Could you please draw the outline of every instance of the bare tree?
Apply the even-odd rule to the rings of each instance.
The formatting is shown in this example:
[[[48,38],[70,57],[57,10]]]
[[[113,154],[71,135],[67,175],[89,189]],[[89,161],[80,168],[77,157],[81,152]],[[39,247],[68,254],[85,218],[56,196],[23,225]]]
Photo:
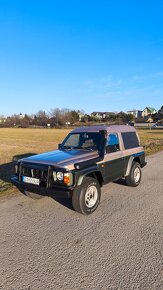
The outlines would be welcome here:
[[[36,115],[37,117],[37,125],[42,126],[47,126],[48,120],[48,116],[45,111],[41,110],[40,109]]]

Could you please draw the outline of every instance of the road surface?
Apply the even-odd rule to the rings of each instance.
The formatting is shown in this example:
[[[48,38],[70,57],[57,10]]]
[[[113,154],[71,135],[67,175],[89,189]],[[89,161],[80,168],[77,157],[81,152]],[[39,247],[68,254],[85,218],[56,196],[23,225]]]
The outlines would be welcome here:
[[[73,211],[69,199],[55,200],[47,197],[41,200],[33,200],[20,194],[10,197],[0,197],[0,289],[9,290],[30,290],[63,289],[67,290],[71,289],[104,290],[108,289],[117,290],[163,290],[163,284],[163,161],[163,151],[147,158],[148,164],[143,170],[143,177],[141,185],[136,188],[131,188],[119,183],[112,183],[104,187],[100,206],[91,216],[84,216]]]

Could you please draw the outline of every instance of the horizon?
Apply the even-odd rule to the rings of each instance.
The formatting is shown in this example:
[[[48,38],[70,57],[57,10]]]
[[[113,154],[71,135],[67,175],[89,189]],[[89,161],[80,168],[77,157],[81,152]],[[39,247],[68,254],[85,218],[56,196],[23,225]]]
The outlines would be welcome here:
[[[134,111],[138,111],[143,112],[144,110],[144,109],[148,108],[152,109],[156,109],[157,113],[163,106],[163,105],[158,109],[157,109],[153,106],[154,107],[146,106],[143,110],[135,109],[134,109],[126,111],[108,111],[93,111],[90,113],[83,111],[85,110],[80,110],[79,108],[75,110],[73,110],[70,108],[52,108],[53,111],[53,109],[66,110],[70,111],[68,112],[75,111],[84,115],[88,115],[91,116],[91,114],[96,113],[112,113],[116,115],[121,113],[130,114],[130,112]],[[20,116],[24,117],[25,115],[30,116],[37,116],[37,114],[43,111],[48,116],[52,115],[51,114],[51,111],[39,110],[37,112],[33,113],[25,113],[27,112],[21,113],[23,112],[15,113],[13,112],[12,114],[8,115],[4,115],[0,114],[0,119],[5,118],[11,117],[14,116]]]
[[[112,112],[129,111],[134,109],[142,110],[146,107],[154,107],[157,111],[161,108],[163,100],[163,19],[162,15],[163,1],[140,1],[132,2],[128,0],[114,3],[107,1],[77,1],[73,0],[60,3],[56,1],[14,1],[8,0],[1,4],[0,17],[0,33],[1,37],[0,54],[0,90],[1,106],[0,115],[9,116],[13,114],[35,114],[40,110],[48,112],[53,108],[70,108],[70,110],[84,110],[88,115],[94,111],[103,112],[108,111]]]

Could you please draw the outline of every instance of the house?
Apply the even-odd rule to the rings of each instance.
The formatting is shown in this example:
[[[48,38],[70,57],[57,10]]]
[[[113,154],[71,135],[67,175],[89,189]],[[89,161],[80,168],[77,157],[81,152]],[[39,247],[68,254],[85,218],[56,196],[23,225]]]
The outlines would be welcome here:
[[[152,115],[158,112],[157,111],[155,108],[150,107],[146,107],[143,111],[142,113],[142,117],[145,117],[149,115]]]
[[[91,117],[94,117],[100,120],[100,119],[104,119],[112,115],[116,115],[115,114],[114,112],[92,112],[91,115]]]
[[[142,112],[144,111],[133,109],[135,110],[127,111],[127,114],[130,114],[134,116],[134,118],[141,118],[142,116]]]
[[[149,116],[148,114],[145,118],[145,122],[150,123],[152,123],[154,121],[151,114]]]
[[[161,106],[160,110],[157,112],[162,115],[163,115],[163,106]]]
[[[6,119],[2,117],[1,119],[0,117],[0,124],[2,124],[6,122]]]
[[[24,119],[25,115],[21,113],[20,113],[18,117],[20,119]]]
[[[81,121],[84,116],[84,113],[83,113],[79,111],[78,113],[79,117],[79,121]]]

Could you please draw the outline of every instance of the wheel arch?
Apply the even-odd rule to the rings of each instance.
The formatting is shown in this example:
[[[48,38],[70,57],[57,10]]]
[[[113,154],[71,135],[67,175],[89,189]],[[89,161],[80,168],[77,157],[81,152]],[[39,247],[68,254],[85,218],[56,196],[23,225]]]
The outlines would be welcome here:
[[[141,167],[141,160],[140,156],[135,156],[137,157],[133,156],[130,156],[128,163],[127,168],[125,175],[126,176],[127,176],[131,173],[130,172],[133,162],[136,162],[140,164]]]
[[[104,180],[103,179],[102,173],[98,170],[94,170],[94,171],[85,172],[85,173],[79,176],[77,184],[79,187],[82,183],[84,178],[87,177],[91,177],[96,179],[99,183],[99,184],[101,188]]]

